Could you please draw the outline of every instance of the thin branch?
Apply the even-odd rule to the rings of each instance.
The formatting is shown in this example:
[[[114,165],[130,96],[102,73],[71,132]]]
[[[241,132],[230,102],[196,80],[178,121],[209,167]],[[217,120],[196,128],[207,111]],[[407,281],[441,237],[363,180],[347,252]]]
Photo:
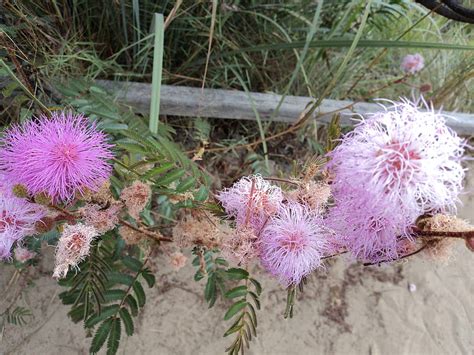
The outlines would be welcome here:
[[[378,262],[370,263],[364,263],[363,266],[368,266],[377,265],[388,262],[392,262],[401,260],[417,254],[424,250],[424,249],[428,246],[424,245],[422,247],[412,253],[406,254],[402,256],[397,259],[393,259],[383,260]]]
[[[273,177],[264,177],[263,179],[265,180],[286,183],[298,186],[301,185],[297,182],[281,178]]]
[[[119,219],[119,224],[123,225],[127,227],[145,235],[146,236],[158,241],[168,242],[172,242],[174,240],[171,238],[157,235],[156,233],[151,231],[145,230],[141,228],[136,227],[128,222],[122,219]],[[76,219],[78,219],[76,215],[70,212],[65,209],[55,205],[51,204],[50,203],[49,207],[58,211],[66,215],[71,218]]]
[[[430,237],[441,238],[445,237],[452,238],[459,238],[461,239],[474,238],[474,230],[468,231],[428,231],[420,230],[419,228],[415,228],[413,229],[414,233],[413,236],[418,237]]]

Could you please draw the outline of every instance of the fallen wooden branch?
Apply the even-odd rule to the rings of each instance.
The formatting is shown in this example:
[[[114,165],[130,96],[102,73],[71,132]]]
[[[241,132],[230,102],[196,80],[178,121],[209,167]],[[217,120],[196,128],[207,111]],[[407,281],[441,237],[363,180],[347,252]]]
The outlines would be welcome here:
[[[281,98],[281,95],[260,93],[249,93],[233,90],[211,89],[204,89],[189,87],[162,85],[161,92],[160,113],[166,115],[192,117],[206,117],[230,119],[239,119],[256,120],[255,109],[262,120],[270,120]],[[151,96],[151,85],[144,83],[124,82],[100,80],[96,82],[115,95],[117,100],[133,107],[139,112],[149,113]],[[335,112],[341,112],[341,125],[352,125],[356,116],[374,112],[380,110],[380,105],[372,103],[359,103],[343,100],[324,99],[314,114],[319,122],[328,123]],[[310,97],[292,96],[286,96],[277,114],[273,117],[273,121],[292,123],[296,121],[304,109],[314,100]],[[474,114],[449,112],[444,112],[447,116],[447,124],[459,134],[474,135]]]

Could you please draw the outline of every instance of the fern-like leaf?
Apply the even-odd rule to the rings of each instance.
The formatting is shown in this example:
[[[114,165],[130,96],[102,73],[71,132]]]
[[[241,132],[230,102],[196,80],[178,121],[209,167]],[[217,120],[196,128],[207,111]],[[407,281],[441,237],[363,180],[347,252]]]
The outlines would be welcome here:
[[[120,318],[113,318],[109,335],[107,342],[107,355],[114,355],[117,353],[120,342],[121,334],[121,322]]]
[[[113,318],[109,318],[102,323],[97,330],[92,340],[91,346],[89,351],[92,353],[96,353],[101,349],[105,342],[110,332],[113,320]]]
[[[124,324],[126,333],[129,336],[133,335],[134,331],[134,326],[132,318],[129,312],[126,308],[124,308],[124,307],[120,309],[119,314]]]

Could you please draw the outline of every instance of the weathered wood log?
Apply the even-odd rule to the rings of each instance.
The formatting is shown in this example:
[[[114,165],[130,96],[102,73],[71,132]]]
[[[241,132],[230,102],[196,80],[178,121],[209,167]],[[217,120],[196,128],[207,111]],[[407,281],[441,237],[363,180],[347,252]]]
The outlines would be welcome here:
[[[189,87],[163,85],[161,89],[160,114],[167,115],[193,117],[210,117],[214,118],[256,120],[255,110],[258,112],[260,119],[291,123],[295,122],[303,111],[314,99],[310,97],[292,96],[286,96],[277,113],[274,112],[281,98],[281,95],[261,93],[249,93],[233,90],[211,89],[204,89]],[[110,81],[100,80],[96,82],[115,95],[116,99],[135,108],[138,112],[149,113],[151,94],[151,85],[143,83]],[[363,115],[380,110],[380,105],[372,103],[359,103],[343,100],[324,99],[314,115],[321,123],[328,123],[336,111],[341,113],[341,124],[350,125],[356,122],[352,119],[358,115]],[[458,133],[464,135],[474,135],[474,114],[451,112],[445,112],[447,124]]]

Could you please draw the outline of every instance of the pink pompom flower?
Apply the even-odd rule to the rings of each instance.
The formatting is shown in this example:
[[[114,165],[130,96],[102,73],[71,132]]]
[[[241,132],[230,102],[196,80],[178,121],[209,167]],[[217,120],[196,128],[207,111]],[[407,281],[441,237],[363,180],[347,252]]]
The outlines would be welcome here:
[[[321,265],[322,258],[327,249],[330,230],[323,226],[323,222],[321,218],[310,211],[306,206],[295,203],[291,203],[282,207],[277,215],[271,218],[271,220],[264,229],[259,242],[261,263],[269,272],[279,278],[280,282],[286,286],[299,284],[303,278]]]
[[[420,71],[424,68],[424,59],[422,55],[418,53],[414,54],[411,54],[407,55],[402,59],[402,63],[401,66],[402,70],[408,73],[414,74]]]
[[[35,223],[45,216],[45,211],[41,206],[30,203],[24,199],[13,197],[8,197],[0,196],[0,258],[5,260],[11,258],[11,249],[14,243],[22,240],[25,236],[35,234]]]
[[[8,180],[3,173],[0,173],[0,197],[2,196],[9,197],[13,196],[13,185]]]
[[[243,177],[231,187],[220,192],[217,198],[222,204],[228,216],[236,218],[236,223],[238,227],[251,227],[258,236],[262,228],[272,215],[277,213],[283,200],[283,193],[279,187],[271,184],[259,175],[254,175],[247,177]]]
[[[88,119],[82,115],[76,115],[70,112],[53,112],[51,119],[43,115],[36,120],[31,120],[20,126],[16,126],[8,130],[2,140],[3,146],[0,150],[0,169],[4,171],[6,178],[14,184],[21,184],[27,187],[29,193],[33,195],[40,193],[46,193],[54,202],[71,201],[77,193],[84,194],[88,189],[96,191],[111,174],[111,165],[106,161],[112,157],[111,146],[107,142],[106,135],[97,130],[95,125],[90,123]]]
[[[465,174],[461,162],[466,142],[447,126],[444,117],[433,110],[421,111],[412,103],[404,101],[375,114],[362,122],[342,139],[341,144],[328,156],[332,159],[327,166],[335,176],[332,187],[338,194],[346,194],[354,190],[371,191],[374,196],[390,200],[397,206],[414,218],[428,211],[453,211],[455,207]]]
[[[90,252],[90,247],[92,242],[98,235],[98,233],[94,227],[79,223],[74,225],[66,225],[60,237],[57,245],[55,266],[54,270],[53,277],[58,278],[65,278],[70,267],[78,269],[79,263],[85,259]]]
[[[464,172],[461,162],[466,143],[447,127],[442,115],[432,110],[421,111],[412,103],[404,101],[375,114],[364,120],[351,132],[344,136],[339,146],[328,155],[331,159],[327,166],[334,177],[332,187],[336,204],[329,216],[337,221],[330,224],[337,230],[347,249],[356,257],[373,261],[397,258],[397,241],[407,235],[410,224],[414,223],[417,217],[428,212],[440,212],[453,211],[462,187]]]
[[[399,209],[395,208],[390,201],[383,198],[373,196],[370,192],[360,189],[346,195],[337,196],[335,206],[331,209],[325,219],[325,225],[335,232],[330,242],[335,253],[347,250],[353,258],[366,262],[374,263],[398,259],[400,255],[400,244],[403,240],[411,242],[410,230],[413,220]]]

